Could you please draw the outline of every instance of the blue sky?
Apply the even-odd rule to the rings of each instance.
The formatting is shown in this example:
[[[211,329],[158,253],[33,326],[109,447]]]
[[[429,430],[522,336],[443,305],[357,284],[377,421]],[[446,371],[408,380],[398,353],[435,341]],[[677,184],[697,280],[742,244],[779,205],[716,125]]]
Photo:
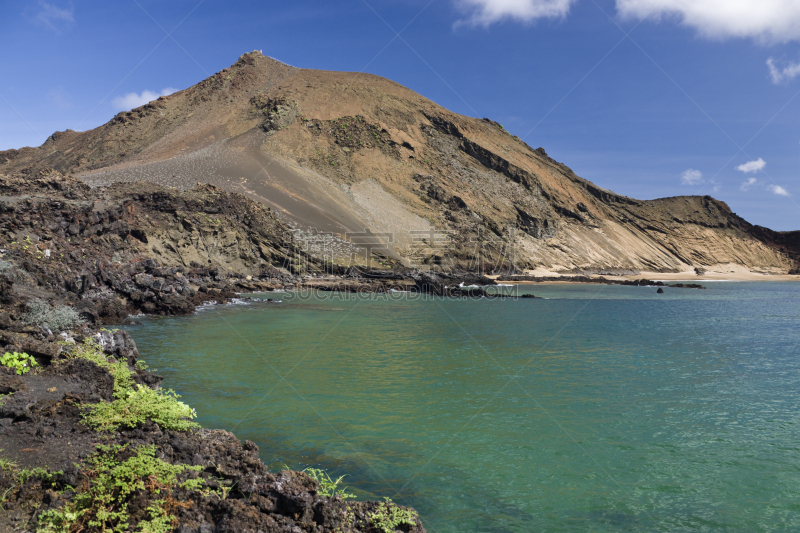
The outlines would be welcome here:
[[[256,49],[294,66],[332,70],[364,71],[390,78],[458,113],[495,119],[535,148],[542,145],[551,156],[601,186],[640,199],[686,194],[710,194],[728,203],[735,212],[754,223],[780,230],[800,229],[800,95],[800,3],[796,0],[403,0],[284,1],[142,0],[127,2],[5,0],[0,8],[0,36],[4,74],[0,80],[0,149],[36,146],[56,130],[93,128],[109,120],[116,113],[171,90],[185,88],[233,63],[242,53]]]

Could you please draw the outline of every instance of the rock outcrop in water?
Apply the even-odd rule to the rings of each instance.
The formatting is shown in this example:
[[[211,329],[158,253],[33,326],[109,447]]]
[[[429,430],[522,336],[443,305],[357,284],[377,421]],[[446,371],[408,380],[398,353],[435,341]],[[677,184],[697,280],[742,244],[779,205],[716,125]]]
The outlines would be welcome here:
[[[503,266],[520,270],[540,267],[553,271],[689,271],[718,264],[733,264],[766,274],[798,271],[800,232],[776,232],[750,224],[733,213],[725,203],[706,196],[637,200],[613,193],[575,175],[567,166],[551,159],[542,148],[533,149],[492,121],[460,116],[391,81],[367,74],[330,72],[293,68],[254,52],[244,55],[233,65],[194,86],[115,117],[110,122],[91,131],[54,133],[41,147],[0,152],[0,172],[23,177],[51,167],[95,185],[129,181],[148,181],[189,190],[199,181],[245,194],[272,208],[286,222],[305,235],[304,242],[337,261],[349,261],[355,234],[386,233],[386,255],[409,266],[450,264],[454,269],[487,271]]]

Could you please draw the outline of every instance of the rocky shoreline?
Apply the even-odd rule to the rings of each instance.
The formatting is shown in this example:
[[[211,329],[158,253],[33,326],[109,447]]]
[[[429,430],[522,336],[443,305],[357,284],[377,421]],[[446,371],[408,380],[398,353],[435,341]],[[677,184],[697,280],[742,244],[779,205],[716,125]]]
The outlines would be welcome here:
[[[162,379],[142,368],[135,345],[126,332],[83,328],[81,334],[56,336],[37,331],[15,333],[16,344],[6,346],[6,350],[17,350],[21,346],[38,347],[35,369],[20,376],[9,367],[0,367],[0,388],[4,396],[0,409],[0,456],[2,461],[0,531],[99,531],[103,529],[89,520],[99,518],[98,509],[89,509],[85,520],[68,521],[61,516],[52,517],[52,511],[88,509],[80,496],[97,490],[99,480],[93,460],[109,447],[117,446],[114,468],[121,468],[150,446],[160,464],[187,468],[170,484],[153,482],[154,473],[143,472],[140,479],[130,479],[130,494],[117,496],[105,506],[126,513],[124,531],[237,532],[268,532],[381,531],[383,510],[411,513],[413,520],[399,525],[401,531],[424,532],[415,512],[393,504],[343,501],[339,495],[325,496],[318,481],[303,472],[268,472],[258,455],[258,447],[248,440],[243,443],[228,431],[197,428],[186,430],[171,429],[148,418],[142,423],[105,432],[87,423],[86,411],[100,404],[113,405],[117,375],[79,353],[88,345],[112,364],[125,363],[137,387],[156,389]],[[159,525],[152,518],[164,517],[163,529],[145,529]],[[108,527],[121,524],[117,519],[97,522]],[[193,480],[193,488],[184,485]]]
[[[389,502],[349,502],[321,472],[268,472],[253,442],[241,442],[228,431],[201,428],[192,422],[193,410],[160,386],[162,378],[148,371],[126,331],[105,329],[103,325],[128,322],[131,314],[187,315],[204,302],[225,303],[241,292],[268,291],[296,285],[302,278],[274,265],[306,258],[293,244],[286,228],[266,209],[244,198],[201,185],[188,192],[159,188],[115,186],[98,191],[51,171],[24,179],[0,178],[0,352],[4,354],[0,375],[0,531],[123,531],[200,533],[221,532],[424,532],[415,511]],[[186,255],[198,258],[185,266]]]
[[[506,282],[531,282],[535,283],[556,282],[581,283],[600,284],[630,286],[648,286],[680,288],[701,289],[706,289],[701,284],[691,283],[669,283],[647,279],[627,280],[620,280],[608,279],[602,276],[594,277],[583,275],[549,276],[509,275],[498,276],[497,281]]]

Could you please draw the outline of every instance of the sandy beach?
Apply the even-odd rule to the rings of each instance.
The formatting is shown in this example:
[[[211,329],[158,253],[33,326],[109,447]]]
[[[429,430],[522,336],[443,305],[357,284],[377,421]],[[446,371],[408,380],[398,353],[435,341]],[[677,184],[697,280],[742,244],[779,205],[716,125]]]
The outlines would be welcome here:
[[[785,273],[760,271],[753,271],[741,265],[731,264],[720,264],[704,267],[705,272],[698,274],[692,267],[680,272],[670,273],[645,271],[632,275],[616,275],[585,274],[589,277],[603,278],[611,280],[629,280],[646,279],[655,281],[674,282],[681,282],[685,281],[698,283],[705,281],[749,281],[758,281],[775,282],[782,281],[793,282],[800,281],[800,275],[790,275]],[[566,277],[579,274],[570,274],[546,269],[524,270],[524,275],[543,277]],[[514,281],[520,284],[555,283],[573,283],[565,280],[540,282],[532,281]],[[494,279],[500,276],[487,276]]]

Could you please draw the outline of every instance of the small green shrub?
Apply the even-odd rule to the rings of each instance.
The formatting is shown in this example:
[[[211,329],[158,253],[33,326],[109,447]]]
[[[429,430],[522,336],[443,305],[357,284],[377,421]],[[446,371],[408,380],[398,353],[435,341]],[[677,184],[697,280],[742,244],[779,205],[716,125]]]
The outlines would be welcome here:
[[[30,355],[26,353],[10,352],[5,352],[0,358],[0,364],[7,367],[15,369],[17,375],[22,375],[27,373],[34,367],[39,366],[35,359]]]
[[[173,524],[176,518],[168,514],[164,507],[168,502],[165,500],[156,500],[154,504],[148,507],[147,510],[151,518],[139,524],[138,533],[168,533],[174,530]]]
[[[381,503],[373,513],[369,513],[367,517],[371,525],[376,528],[385,533],[394,533],[398,526],[405,524],[411,526],[415,525],[418,515],[415,511],[407,509],[402,509],[389,498],[385,498],[385,501]]]
[[[22,322],[26,325],[44,327],[55,333],[72,330],[84,322],[76,310],[72,307],[60,305],[52,308],[46,303],[40,300],[35,300],[27,304],[29,312],[22,316]]]
[[[178,431],[184,431],[200,426],[190,420],[197,417],[195,410],[179,400],[180,396],[171,390],[155,390],[135,384],[133,380],[134,371],[128,366],[128,362],[109,359],[98,344],[89,338],[82,344],[76,345],[67,356],[74,359],[86,359],[109,371],[114,379],[114,402],[103,402],[89,406],[84,414],[84,421],[99,431],[115,431],[122,427],[132,428],[144,423],[148,418],[163,428]]]
[[[17,485],[23,485],[31,478],[40,478],[43,485],[47,488],[53,488],[56,484],[56,478],[59,474],[63,474],[63,471],[58,471],[52,472],[46,468],[38,467],[33,467],[14,471],[14,479]]]
[[[160,390],[156,391],[144,386],[137,386],[137,391],[129,391],[124,397],[119,397],[112,402],[103,402],[89,406],[84,418],[89,425],[100,431],[115,431],[121,427],[134,428],[149,419],[156,423],[163,428],[179,431],[185,431],[200,426],[190,420],[197,416],[195,410],[177,399],[181,397],[171,390]]]
[[[338,486],[344,477],[344,475],[335,480],[330,477],[328,473],[320,469],[311,468],[307,468],[302,471],[307,474],[318,482],[317,492],[320,496],[332,498],[338,494],[342,500],[351,499],[356,497],[354,494],[346,493],[346,486],[337,491]]]
[[[144,423],[147,419],[151,419],[163,428],[182,431],[200,426],[190,420],[197,417],[195,410],[177,399],[181,397],[171,390],[153,390],[147,387],[136,385],[133,379],[134,371],[128,366],[127,361],[118,361],[108,358],[99,345],[91,339],[87,339],[82,345],[76,345],[67,357],[89,360],[108,370],[114,378],[114,402],[102,402],[88,407],[84,414],[84,420],[91,426],[100,431],[115,431],[121,427],[132,428]]]
[[[178,487],[188,490],[197,490],[203,487],[204,480],[196,478],[179,483],[176,478],[185,471],[201,471],[203,466],[172,465],[157,458],[155,446],[141,446],[126,460],[120,461],[119,457],[129,446],[112,445],[108,446],[98,446],[98,452],[86,461],[84,472],[90,479],[69,503],[58,509],[47,510],[39,515],[37,533],[71,533],[89,530],[107,532],[130,532],[128,506],[137,491],[146,491],[148,495],[163,495],[167,497],[153,501],[147,510],[151,518],[139,522],[137,531],[141,533],[168,533],[176,526],[175,519],[167,510],[182,505],[173,499],[173,490]]]

